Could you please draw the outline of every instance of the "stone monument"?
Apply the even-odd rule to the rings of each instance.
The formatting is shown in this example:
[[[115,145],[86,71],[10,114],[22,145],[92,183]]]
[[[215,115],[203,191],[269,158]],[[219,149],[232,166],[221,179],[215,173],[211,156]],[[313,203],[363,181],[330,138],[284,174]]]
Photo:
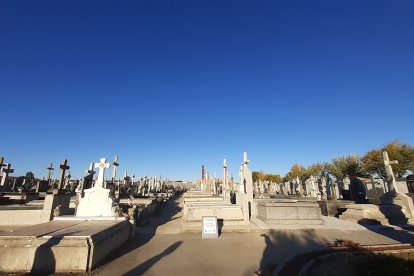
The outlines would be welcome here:
[[[112,206],[113,201],[110,197],[110,189],[103,188],[104,184],[104,179],[105,169],[110,169],[110,164],[106,162],[106,158],[101,158],[99,163],[95,163],[95,168],[99,168],[99,172],[93,188],[87,189],[84,190],[84,197],[80,201],[78,207],[76,211],[76,216],[81,216],[104,217],[110,217],[114,216],[114,212]]]

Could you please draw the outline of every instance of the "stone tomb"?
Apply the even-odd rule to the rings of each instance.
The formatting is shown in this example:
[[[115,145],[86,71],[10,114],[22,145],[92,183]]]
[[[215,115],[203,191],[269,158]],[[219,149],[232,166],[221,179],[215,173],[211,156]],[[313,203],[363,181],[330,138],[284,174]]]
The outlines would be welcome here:
[[[321,215],[321,211],[318,203],[314,202],[306,201],[286,200],[280,199],[280,200],[264,202],[259,202],[257,205],[257,218],[262,221],[268,224],[286,224],[290,225],[299,224],[304,225],[308,224],[313,225],[317,224],[319,225],[324,224]]]
[[[96,221],[74,220],[72,221],[52,221],[42,224],[30,226],[16,230],[12,232],[0,232],[0,272],[28,272],[46,274],[52,273],[77,272],[85,272],[90,271],[98,265],[101,260],[105,258],[108,254],[131,238],[133,228],[129,222],[125,221]]]

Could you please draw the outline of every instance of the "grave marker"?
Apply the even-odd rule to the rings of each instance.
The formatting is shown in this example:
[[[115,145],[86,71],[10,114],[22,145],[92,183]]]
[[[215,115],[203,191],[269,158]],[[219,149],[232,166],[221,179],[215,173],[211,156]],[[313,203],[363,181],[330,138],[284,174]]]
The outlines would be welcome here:
[[[2,173],[3,171],[3,176],[1,181],[0,186],[4,186],[8,177],[9,174],[14,172],[14,169],[11,169],[11,164],[6,164],[1,166],[4,166],[4,168],[1,168]]]
[[[213,239],[218,238],[218,228],[217,217],[211,216],[203,216],[202,219],[202,239]]]
[[[59,184],[58,188],[59,190],[63,188],[65,180],[65,174],[66,170],[69,170],[70,168],[71,167],[67,165],[67,159],[64,159],[62,163],[59,167],[61,171],[61,175]]]
[[[49,181],[50,183],[52,171],[54,170],[53,165],[53,164],[52,162],[48,168],[47,167],[48,172],[47,181]]]

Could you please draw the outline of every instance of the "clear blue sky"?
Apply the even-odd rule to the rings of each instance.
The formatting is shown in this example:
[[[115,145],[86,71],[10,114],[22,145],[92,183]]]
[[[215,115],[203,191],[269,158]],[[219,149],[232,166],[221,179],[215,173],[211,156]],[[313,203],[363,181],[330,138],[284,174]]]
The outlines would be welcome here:
[[[247,1],[242,0],[152,1],[34,1],[2,0],[0,4],[0,110],[2,118],[0,155],[13,165],[17,176],[31,170],[39,177],[46,176],[46,168],[51,161],[56,165],[67,157],[73,177],[81,177],[90,163],[105,157],[111,160],[119,153],[120,175],[126,170],[139,176],[144,174],[191,180],[200,177],[202,163],[207,170],[220,176],[222,159],[227,157],[230,170],[236,177],[243,151],[247,151],[251,162],[251,169],[284,174],[296,162],[307,165],[317,161],[328,161],[335,156],[355,153],[360,154],[393,140],[414,144],[414,1],[362,1],[358,0],[338,1]]]

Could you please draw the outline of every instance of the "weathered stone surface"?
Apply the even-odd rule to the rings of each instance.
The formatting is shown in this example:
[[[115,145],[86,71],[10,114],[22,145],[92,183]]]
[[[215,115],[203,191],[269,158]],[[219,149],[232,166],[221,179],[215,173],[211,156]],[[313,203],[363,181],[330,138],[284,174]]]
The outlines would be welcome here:
[[[52,222],[54,221],[41,225],[21,229],[16,233],[5,233],[0,238],[0,271],[5,272],[29,272],[42,273],[65,272],[86,272],[97,266],[100,260],[107,256],[110,252],[124,243],[131,237],[131,224],[126,221],[117,222],[117,221],[64,221]],[[27,236],[32,230],[33,232],[32,236]],[[49,230],[51,232],[43,234]]]
[[[301,202],[285,202],[262,202],[257,205],[257,209],[258,213],[257,218],[268,224],[323,224],[323,220],[321,218],[321,213],[319,205],[317,203]]]
[[[76,211],[76,216],[108,216],[106,217],[115,216],[112,208],[112,200],[109,195],[111,190],[103,188],[99,186],[92,187],[94,188],[84,190],[85,196],[80,200],[79,205]]]

